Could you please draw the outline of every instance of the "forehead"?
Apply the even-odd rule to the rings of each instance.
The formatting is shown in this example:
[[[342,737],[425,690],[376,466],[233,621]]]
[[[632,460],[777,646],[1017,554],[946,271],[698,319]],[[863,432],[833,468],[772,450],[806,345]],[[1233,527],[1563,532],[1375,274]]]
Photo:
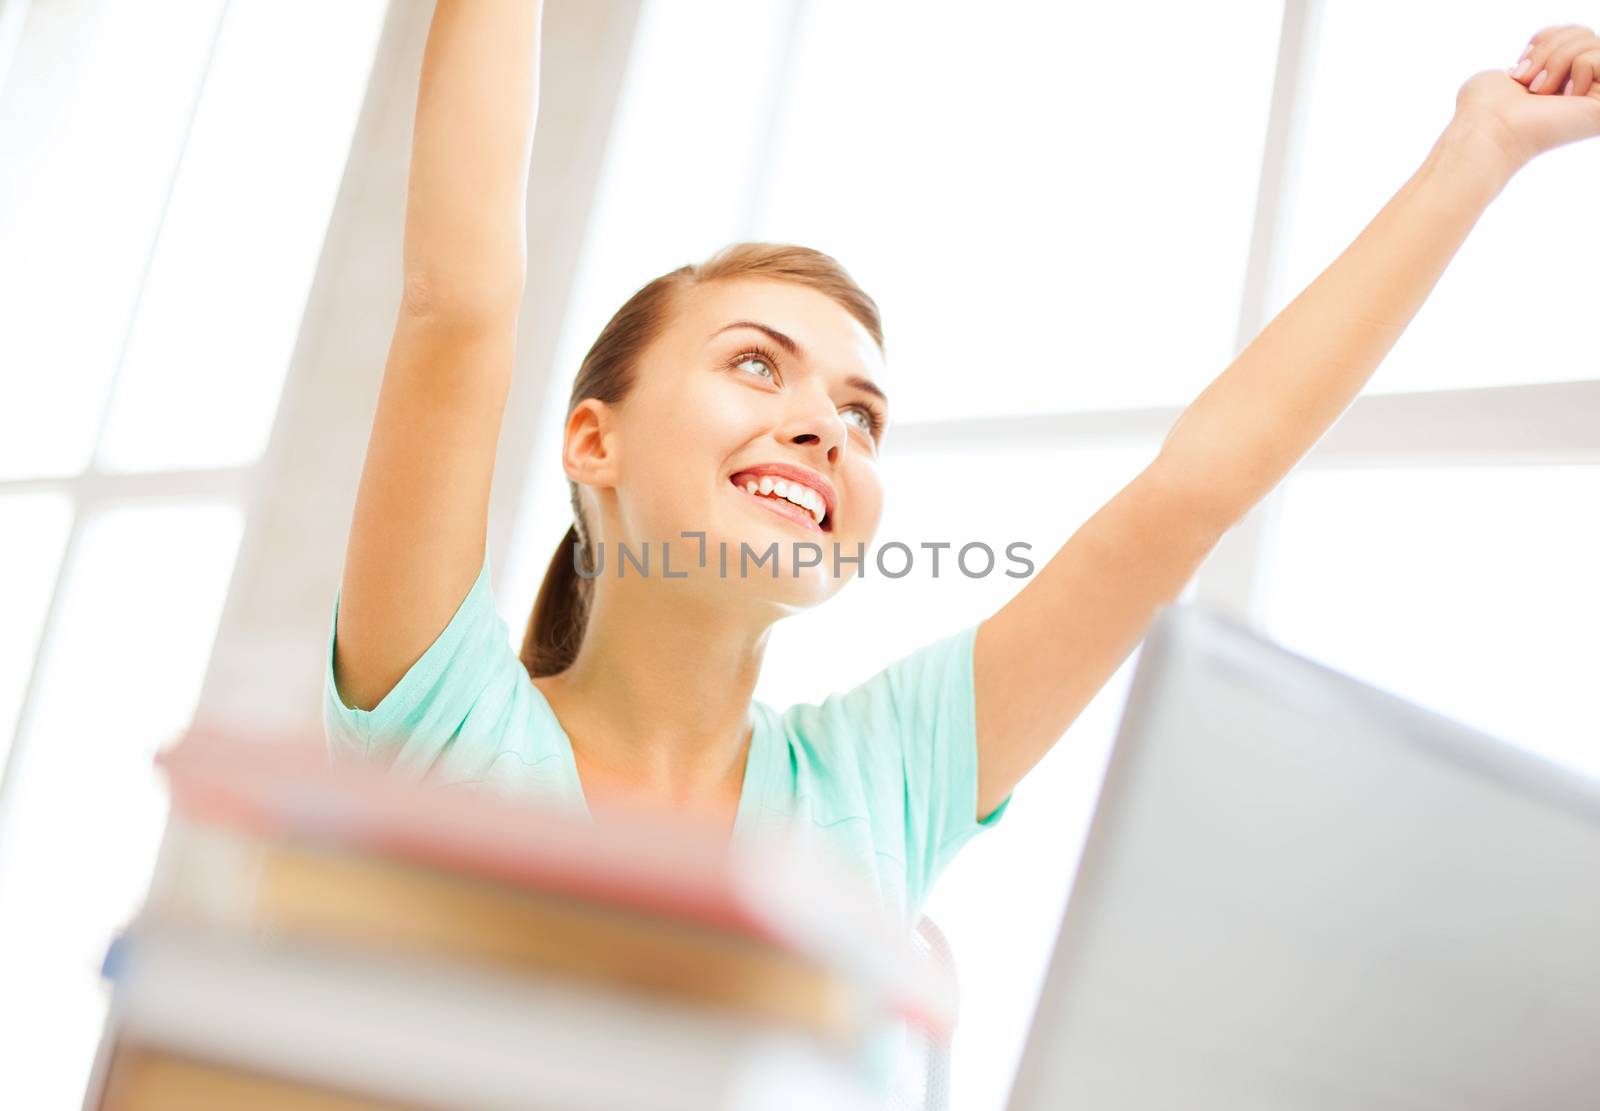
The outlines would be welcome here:
[[[866,328],[840,304],[818,290],[790,282],[765,279],[730,279],[696,286],[686,292],[672,329],[679,344],[694,352],[702,352],[710,346],[756,340],[766,343],[757,331],[745,328],[713,335],[735,321],[756,321],[775,329],[797,342],[811,368],[844,375],[859,374],[880,382],[885,368],[882,353]]]

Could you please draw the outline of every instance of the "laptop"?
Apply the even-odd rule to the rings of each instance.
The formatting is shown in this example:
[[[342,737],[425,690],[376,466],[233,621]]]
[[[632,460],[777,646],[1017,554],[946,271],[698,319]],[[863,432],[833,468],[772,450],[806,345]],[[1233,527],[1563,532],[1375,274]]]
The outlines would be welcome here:
[[[1160,611],[1144,642],[1092,824],[1008,1103],[1009,1111],[1226,1108],[1230,1111],[1600,1109],[1600,783],[1285,650],[1232,620],[1183,604]]]

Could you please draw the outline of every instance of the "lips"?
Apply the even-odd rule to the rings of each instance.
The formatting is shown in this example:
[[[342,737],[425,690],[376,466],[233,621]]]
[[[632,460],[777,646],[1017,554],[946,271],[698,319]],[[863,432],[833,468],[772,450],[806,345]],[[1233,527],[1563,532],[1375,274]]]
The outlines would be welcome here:
[[[776,495],[750,494],[736,479],[743,477],[742,473],[729,479],[740,497],[759,503],[773,512],[788,519],[813,532],[831,532],[831,518],[823,517],[829,527],[820,527],[808,510]]]
[[[730,481],[741,489],[746,478],[760,479],[767,476],[793,483],[797,482],[820,495],[823,505],[823,531],[832,531],[838,502],[836,491],[827,477],[809,467],[778,461],[767,461],[747,465],[736,470],[730,477]]]

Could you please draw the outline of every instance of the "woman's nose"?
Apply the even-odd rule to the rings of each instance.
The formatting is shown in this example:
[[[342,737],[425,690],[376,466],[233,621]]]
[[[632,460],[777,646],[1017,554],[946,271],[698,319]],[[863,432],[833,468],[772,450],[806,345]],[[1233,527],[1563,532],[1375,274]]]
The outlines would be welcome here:
[[[842,460],[848,441],[848,429],[830,398],[823,396],[820,401],[813,398],[797,409],[790,418],[781,438],[786,442],[815,448],[824,456],[829,464],[837,464]]]

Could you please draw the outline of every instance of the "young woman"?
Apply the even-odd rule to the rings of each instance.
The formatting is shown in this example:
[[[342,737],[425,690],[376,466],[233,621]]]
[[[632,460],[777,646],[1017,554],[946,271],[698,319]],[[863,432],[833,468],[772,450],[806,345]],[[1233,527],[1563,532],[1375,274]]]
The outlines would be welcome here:
[[[404,246],[405,289],[360,486],[331,641],[325,715],[333,754],[374,759],[400,773],[560,799],[584,810],[651,801],[703,816],[733,838],[781,827],[835,846],[876,880],[886,914],[910,922],[940,871],[971,836],[1000,819],[1014,789],[1139,643],[1157,609],[1175,599],[1219,538],[1280,481],[1349,405],[1410,321],[1481,214],[1519,168],[1545,150],[1600,134],[1600,38],[1583,26],[1554,27],[1536,34],[1512,69],[1481,72],[1460,86],[1454,115],[1414,174],[1355,240],[1183,413],[1152,462],[1091,518],[996,613],[894,662],[857,688],[779,712],[752,699],[770,630],[781,617],[827,601],[861,566],[847,561],[872,540],[886,495],[877,467],[886,423],[883,340],[874,303],[832,258],[801,247],[744,243],[646,284],[610,321],[578,369],[561,445],[575,521],[551,562],[519,659],[494,608],[485,561],[486,517],[496,439],[508,388],[525,267],[524,199],[535,112],[541,11],[528,0],[439,0],[422,62]],[[778,543],[781,563],[739,574],[739,554]],[[793,552],[816,541],[828,557],[809,567]],[[622,544],[651,562],[617,570]]]

